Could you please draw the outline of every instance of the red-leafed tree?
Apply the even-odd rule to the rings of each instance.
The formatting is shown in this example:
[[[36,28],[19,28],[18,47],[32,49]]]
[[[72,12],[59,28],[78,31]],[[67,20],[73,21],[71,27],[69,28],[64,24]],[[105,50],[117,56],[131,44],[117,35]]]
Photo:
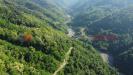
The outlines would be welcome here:
[[[31,34],[27,33],[25,34],[24,34],[23,38],[25,42],[29,42],[32,41],[32,37],[33,38]]]

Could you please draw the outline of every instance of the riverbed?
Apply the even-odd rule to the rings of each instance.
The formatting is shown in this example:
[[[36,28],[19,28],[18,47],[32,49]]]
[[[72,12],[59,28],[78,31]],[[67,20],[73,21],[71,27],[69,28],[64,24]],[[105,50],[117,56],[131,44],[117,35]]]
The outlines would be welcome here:
[[[107,53],[101,52],[100,51],[100,55],[104,62],[110,64],[108,65],[113,66],[114,60],[112,55]]]
[[[75,32],[70,28],[68,28],[67,32],[68,30],[68,34],[66,34],[70,37],[73,37],[75,34]]]

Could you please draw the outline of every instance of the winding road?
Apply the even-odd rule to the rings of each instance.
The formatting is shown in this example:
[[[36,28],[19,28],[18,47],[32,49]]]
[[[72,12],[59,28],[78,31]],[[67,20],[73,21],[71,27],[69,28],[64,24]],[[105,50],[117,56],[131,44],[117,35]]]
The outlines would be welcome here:
[[[59,67],[53,74],[53,75],[57,75],[57,73],[63,69],[66,65],[67,64],[70,57],[70,55],[73,49],[73,47],[70,47],[70,48],[67,53],[66,52],[65,58],[62,63],[61,63]]]
[[[57,75],[58,73],[59,72],[66,66],[70,57],[70,55],[73,49],[73,47],[70,47],[68,51],[65,55],[65,57],[63,61],[57,69],[52,75]],[[66,34],[70,37],[73,37],[75,33],[71,28],[68,28],[67,32],[68,30],[68,34]],[[69,19],[65,22],[63,23],[65,24],[69,23],[71,20],[71,18],[69,14],[68,17]]]

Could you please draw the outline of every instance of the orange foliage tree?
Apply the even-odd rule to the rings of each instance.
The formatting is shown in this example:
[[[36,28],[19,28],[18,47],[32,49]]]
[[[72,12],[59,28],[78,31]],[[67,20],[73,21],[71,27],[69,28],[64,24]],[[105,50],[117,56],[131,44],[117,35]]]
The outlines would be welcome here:
[[[31,34],[27,33],[25,34],[24,34],[23,38],[25,42],[29,42],[32,41],[32,37],[33,38]]]

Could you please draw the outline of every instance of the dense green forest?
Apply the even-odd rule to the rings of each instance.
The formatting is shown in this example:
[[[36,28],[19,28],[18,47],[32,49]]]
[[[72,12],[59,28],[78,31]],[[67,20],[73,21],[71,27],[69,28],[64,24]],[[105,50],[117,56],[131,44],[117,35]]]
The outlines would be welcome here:
[[[71,12],[77,12],[76,14],[72,14],[74,17],[72,22],[72,26],[74,30],[75,29],[77,33],[76,35],[79,36],[80,34],[80,40],[87,43],[89,42],[91,44],[99,51],[105,52],[110,54],[113,56],[114,60],[114,68],[115,66],[118,70],[118,71],[122,73],[122,75],[132,75],[133,73],[133,36],[132,32],[133,26],[132,27],[133,21],[133,1],[131,0],[124,0],[126,1],[120,0],[85,0],[86,2],[81,1],[79,2],[79,6],[74,8],[76,9]],[[115,36],[115,38],[113,39],[108,39],[104,38],[104,36],[109,38],[113,36]],[[91,35],[95,38],[92,40],[88,39]],[[99,38],[98,40],[94,37]],[[83,33],[86,35],[81,34]],[[82,29],[84,29],[84,33],[83,30]],[[87,36],[88,38],[86,38]]]
[[[47,0],[0,0],[0,54],[0,75],[53,75],[53,74],[57,69],[63,61],[65,57],[65,55],[72,46],[74,48],[73,49],[70,55],[70,59],[68,60],[68,64],[56,75],[118,75],[118,73],[116,69],[112,67],[111,67],[106,63],[104,63],[98,52],[94,49],[92,45],[88,44],[85,44],[79,40],[75,40],[74,38],[69,37],[65,34],[67,31],[68,26],[66,22],[69,18],[66,11],[66,7],[63,1]]]
[[[133,25],[132,27],[133,21],[133,1],[131,0],[84,0],[85,1],[79,0],[47,0],[0,0],[0,59],[0,75],[132,75],[133,73]],[[107,55],[107,60],[109,63],[105,62],[102,56],[103,53]],[[69,33],[74,36],[72,37],[68,35]],[[72,30],[74,31],[69,31],[69,29]],[[106,58],[106,56],[103,57]]]

